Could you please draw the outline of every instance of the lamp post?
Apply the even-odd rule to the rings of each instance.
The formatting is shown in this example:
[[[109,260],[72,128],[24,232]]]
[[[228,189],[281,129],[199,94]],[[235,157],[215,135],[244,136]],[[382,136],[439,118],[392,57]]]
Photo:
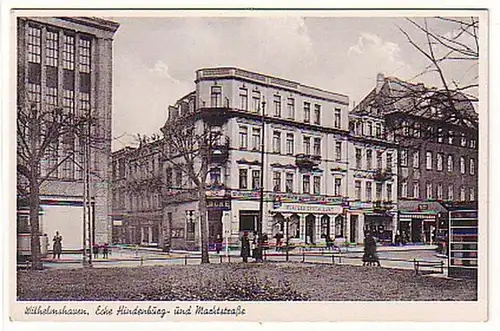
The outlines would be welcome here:
[[[262,250],[263,246],[262,234],[264,219],[264,172],[265,166],[264,168],[265,156],[265,107],[266,103],[264,98],[262,102],[261,125],[262,136],[261,143],[261,151],[260,149],[261,157],[261,165],[260,188],[260,194],[259,219],[257,223],[257,231],[258,235],[257,250],[258,260],[262,260],[262,256],[263,252]]]

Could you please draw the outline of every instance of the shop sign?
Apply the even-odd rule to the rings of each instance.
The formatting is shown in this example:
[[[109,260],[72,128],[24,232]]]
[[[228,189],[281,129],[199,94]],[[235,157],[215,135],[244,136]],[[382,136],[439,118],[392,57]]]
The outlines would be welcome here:
[[[352,201],[354,202],[350,202],[349,205],[350,209],[369,209],[373,208],[373,204],[370,202],[366,202]]]
[[[418,206],[418,210],[421,211],[428,210],[428,204],[419,204]]]
[[[316,205],[304,204],[286,203],[282,203],[280,207],[275,209],[274,211],[279,212],[286,212],[309,213],[307,212],[314,213],[335,214],[339,214],[343,212],[342,206],[334,206]]]
[[[227,199],[207,199],[207,209],[212,210],[231,210],[231,200]]]

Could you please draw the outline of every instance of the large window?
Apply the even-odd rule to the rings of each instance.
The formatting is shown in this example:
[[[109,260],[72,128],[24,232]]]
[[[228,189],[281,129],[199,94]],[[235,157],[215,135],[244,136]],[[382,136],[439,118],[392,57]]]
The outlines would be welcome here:
[[[449,184],[448,187],[448,193],[447,200],[449,201],[453,201],[454,197],[454,188],[453,184]]]
[[[438,200],[442,200],[443,198],[443,187],[442,183],[438,183],[437,186],[437,191],[436,189],[437,195],[438,196],[436,196]]]
[[[367,181],[365,185],[365,197],[366,201],[371,202],[373,198],[372,187],[372,182],[368,181]]]
[[[241,88],[239,89],[240,103],[240,109],[245,110],[245,111],[248,110],[248,90],[245,88]]]
[[[413,168],[419,168],[419,153],[420,155],[419,151],[414,151],[412,157]]]
[[[437,131],[437,142],[439,143],[443,143],[444,137],[443,128],[438,128]]]
[[[388,169],[392,169],[393,165],[393,162],[392,153],[387,153],[386,156],[386,166]]]
[[[475,190],[474,188],[470,188],[469,194],[470,193],[469,199],[471,202],[475,201]]]
[[[279,171],[274,171],[273,174],[273,191],[276,192],[281,192],[281,172]]]
[[[373,150],[370,149],[366,150],[366,169],[370,170],[370,168],[371,170],[373,165],[372,160],[372,151]]]
[[[381,201],[382,199],[382,183],[380,182],[376,182],[376,199],[377,201]]]
[[[210,180],[213,185],[219,185],[222,183],[221,180],[221,168],[217,167],[210,170]]]
[[[361,148],[356,148],[355,150],[356,168],[357,169],[361,169],[362,167],[362,152]]]
[[[426,184],[426,198],[428,199],[432,199],[433,197],[433,187],[432,183],[428,182]]]
[[[408,151],[404,149],[400,151],[400,165],[405,167],[408,166]]]
[[[420,186],[418,181],[415,181],[413,184],[413,198],[419,198],[420,196]]]
[[[454,132],[451,130],[449,130],[448,133],[448,144],[453,145],[454,141]]]
[[[294,119],[295,115],[295,102],[294,98],[288,98],[287,107],[287,117],[290,119]]]
[[[337,177],[335,178],[334,179],[334,196],[341,196],[342,194],[342,178]]]
[[[252,149],[255,150],[260,150],[261,146],[261,129],[259,128],[254,128],[256,127],[252,128]]]
[[[221,104],[222,98],[222,88],[219,86],[212,86],[211,89],[211,107],[219,107],[223,104]]]
[[[463,148],[464,147],[467,145],[467,140],[465,136],[465,133],[461,133],[461,137],[460,144]]]
[[[304,114],[304,122],[309,123],[310,121],[310,103],[308,102],[304,102],[303,106]]]
[[[91,62],[90,64],[91,50],[91,41],[87,39],[81,38],[79,40],[79,71],[83,73],[90,73],[90,68]]]
[[[408,186],[407,181],[402,181],[401,184],[401,197],[405,198],[408,197]]]
[[[465,158],[464,157],[460,157],[460,172],[461,174],[465,174],[466,172]]]
[[[376,137],[378,138],[382,138],[382,128],[381,123],[376,123]]]
[[[277,117],[281,117],[281,96],[277,95],[275,95],[274,98],[274,116]]]
[[[303,150],[305,155],[310,155],[311,153],[311,146],[310,137],[304,136],[303,139]]]
[[[253,91],[252,94],[252,108],[254,112],[256,112],[260,111],[260,103],[261,95],[259,91]]]
[[[310,193],[310,175],[303,175],[303,193],[308,194]]]
[[[75,40],[74,36],[68,35],[64,35],[63,38],[63,53],[62,51],[63,59],[63,69],[72,70],[74,70],[75,60]]]
[[[438,171],[442,171],[443,169],[443,154],[441,153],[437,153],[436,158],[436,168]]]
[[[291,155],[295,154],[294,153],[294,134],[292,133],[287,133],[286,136],[286,154]]]
[[[28,62],[35,63],[41,63],[41,29],[36,27],[30,26],[28,28]]]
[[[466,190],[464,186],[461,186],[460,189],[460,201],[462,202],[466,201]]]
[[[68,90],[64,89],[63,92],[63,109],[66,114],[70,113],[74,113],[74,91],[72,90]],[[87,105],[89,106],[86,110],[90,109],[90,95],[87,93],[84,93],[80,94],[80,101],[84,98],[89,97],[88,103],[86,102],[81,104],[80,109],[81,112],[85,109],[81,108]],[[79,115],[84,116],[85,114],[81,113],[83,114],[79,114]]]
[[[452,172],[454,168],[453,161],[453,157],[450,153],[450,155],[448,155],[447,162],[447,170],[448,172]]]
[[[427,151],[426,154],[426,169],[428,170],[432,170],[432,153],[431,151]]]
[[[355,190],[355,199],[360,200],[361,200],[361,181],[357,180],[356,179],[354,188]]]
[[[336,108],[334,112],[334,128],[341,128],[341,109]]]
[[[377,158],[376,156],[377,167],[378,169],[382,169],[382,157],[383,153],[382,151],[378,151],[376,152]]]
[[[335,142],[335,160],[337,161],[341,161],[342,159],[342,142]]]
[[[51,31],[47,31],[46,38],[46,60],[45,62],[47,66],[57,67],[58,63],[58,33],[56,32]]]
[[[240,126],[239,128],[240,144],[240,148],[246,149],[248,146],[248,127],[244,126]]]
[[[293,191],[294,178],[294,174],[292,173],[286,173],[285,190],[288,193],[292,193]]]
[[[252,170],[252,189],[260,189],[260,170]]]
[[[314,124],[320,125],[321,113],[321,106],[317,104],[315,104],[314,107]]]
[[[392,201],[392,183],[387,183],[386,185],[387,195],[387,199],[388,201]]]
[[[367,135],[371,137],[373,136],[373,125],[371,121],[368,121],[367,124]]]
[[[319,176],[314,176],[313,179],[313,194],[319,195],[321,192],[321,177]]]
[[[319,138],[314,138],[314,145],[313,149],[314,155],[319,156],[321,156],[321,139]]]
[[[239,169],[239,188],[242,189],[247,189],[248,179],[248,170],[246,169]]]
[[[274,131],[273,134],[273,152],[276,153],[281,153],[281,132],[279,131]]]
[[[469,171],[470,175],[474,175],[475,173],[475,160],[472,158],[470,158],[469,161]]]

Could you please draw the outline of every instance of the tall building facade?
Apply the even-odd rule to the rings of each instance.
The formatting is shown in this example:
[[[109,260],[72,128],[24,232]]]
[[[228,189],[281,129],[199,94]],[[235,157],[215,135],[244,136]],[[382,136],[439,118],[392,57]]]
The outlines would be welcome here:
[[[387,130],[386,139],[397,145],[398,181],[397,189],[398,199],[398,229],[406,234],[411,242],[433,242],[437,230],[446,228],[446,220],[449,209],[477,209],[478,176],[477,172],[478,150],[478,117],[470,100],[459,92],[448,92],[426,87],[422,84],[413,84],[379,74],[375,87],[360,104],[352,111],[352,115],[371,112],[384,118]]]
[[[90,184],[95,241],[102,243],[111,241],[111,205],[109,181],[110,177],[111,145],[112,69],[112,38],[119,26],[118,23],[98,18],[74,17],[20,17],[17,21],[17,71],[18,83],[17,103],[19,107],[34,103],[39,110],[45,111],[58,108],[66,113],[81,114],[90,113],[96,120],[92,126],[91,133],[95,140],[92,147],[92,158],[90,164],[91,177]],[[41,188],[41,231],[51,236],[58,230],[63,236],[63,249],[81,249],[83,244],[83,180],[84,176],[82,162],[83,153],[82,142],[78,139],[61,139],[57,146],[44,156],[40,169],[40,176],[45,176],[54,165],[61,164],[56,170],[52,172]]]

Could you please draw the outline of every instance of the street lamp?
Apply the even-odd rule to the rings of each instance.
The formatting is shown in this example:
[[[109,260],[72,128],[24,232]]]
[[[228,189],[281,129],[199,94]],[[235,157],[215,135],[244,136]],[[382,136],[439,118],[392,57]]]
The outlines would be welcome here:
[[[262,260],[262,247],[263,245],[262,234],[264,219],[264,178],[265,146],[265,107],[266,103],[264,97],[262,102],[261,125],[262,134],[261,145],[261,165],[260,188],[260,198],[259,219],[257,223],[258,242],[257,243],[257,260]]]

